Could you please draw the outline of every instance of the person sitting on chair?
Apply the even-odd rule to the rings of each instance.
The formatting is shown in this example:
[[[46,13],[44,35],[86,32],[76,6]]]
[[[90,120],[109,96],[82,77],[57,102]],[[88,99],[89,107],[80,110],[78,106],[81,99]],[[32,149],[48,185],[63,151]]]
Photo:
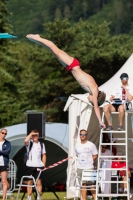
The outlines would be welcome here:
[[[123,161],[124,160],[120,157],[124,155],[123,154],[122,152],[118,152],[117,155],[118,156],[119,156],[117,159],[117,161],[113,161],[112,164],[112,168],[121,168],[126,169],[126,163],[127,162]],[[123,181],[127,181],[126,170],[121,170],[120,169],[119,174]],[[124,188],[124,193],[127,193],[127,183],[123,183],[120,187],[120,188]],[[132,177],[131,176],[130,169],[128,165],[128,178]]]
[[[93,164],[95,160],[96,160],[98,156],[98,152],[96,146],[91,142],[87,140],[87,131],[85,130],[80,130],[80,137],[81,143],[76,144],[75,146],[75,150],[77,157],[78,155],[77,172],[77,176],[79,176],[81,180],[82,176],[82,174],[83,170],[94,169],[94,165]],[[82,189],[81,191],[82,197],[83,200],[86,200],[87,191],[86,189]],[[94,199],[95,200],[96,200],[96,193],[93,187],[91,190],[92,195]],[[82,185],[85,186],[86,186],[87,183],[86,182]]]
[[[113,128],[110,116],[111,116],[111,112],[119,112],[119,126],[117,130],[120,131],[124,130],[123,129],[123,125],[124,117],[125,113],[124,104],[129,102],[132,101],[133,97],[133,91],[132,87],[130,87],[128,82],[129,78],[128,74],[126,73],[122,73],[120,76],[121,81],[122,85],[115,88],[113,94],[114,95],[111,95],[109,104],[106,104],[103,109],[104,111],[105,117],[108,124],[108,128],[105,130],[109,131],[113,130]]]
[[[29,40],[30,40],[38,43],[45,47],[45,48],[50,50],[56,57],[59,61],[66,69],[67,71],[71,72],[77,81],[84,90],[89,93],[88,100],[89,98],[90,104],[91,102],[93,106],[94,104],[94,109],[99,122],[101,128],[105,128],[105,124],[102,121],[100,114],[99,106],[103,104],[105,100],[106,94],[103,92],[98,90],[98,87],[93,77],[90,75],[86,73],[80,68],[80,64],[78,60],[77,59],[70,56],[65,52],[60,49],[52,42],[46,39],[40,37],[40,35],[36,34],[37,35],[30,34],[26,36]]]

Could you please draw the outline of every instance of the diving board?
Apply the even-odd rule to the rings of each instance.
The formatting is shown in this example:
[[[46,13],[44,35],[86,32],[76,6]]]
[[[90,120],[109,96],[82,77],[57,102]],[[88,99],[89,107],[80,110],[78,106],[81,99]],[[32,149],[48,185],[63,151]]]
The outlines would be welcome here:
[[[17,38],[17,36],[7,33],[0,33],[0,39],[4,38],[3,39],[13,38]]]

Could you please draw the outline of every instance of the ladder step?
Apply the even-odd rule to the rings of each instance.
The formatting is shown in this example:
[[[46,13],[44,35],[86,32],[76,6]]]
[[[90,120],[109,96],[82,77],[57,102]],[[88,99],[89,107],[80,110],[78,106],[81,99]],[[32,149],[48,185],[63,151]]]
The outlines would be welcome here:
[[[104,170],[103,171],[109,170],[112,171],[120,171],[121,170],[126,171],[126,168],[121,169],[123,168],[99,168],[98,171]]]
[[[106,145],[104,144],[109,145],[111,146],[112,145],[118,146],[116,145],[126,145],[126,143],[101,143],[101,145]]]
[[[127,183],[127,181],[119,181],[115,180],[117,181],[111,181],[113,180],[109,181],[99,180],[97,180],[97,183],[103,183],[101,184],[106,183]]]
[[[15,186],[22,187],[35,187],[35,185],[27,185],[21,184],[23,185],[18,184]]]
[[[111,114],[119,114],[119,112],[111,112]]]
[[[100,132],[105,133],[126,133],[126,131],[125,130],[121,131],[114,130],[108,131],[105,130]]]
[[[97,196],[100,197],[114,197],[125,196],[127,197],[131,194],[106,194],[98,193]]]
[[[103,156],[99,155],[99,158],[119,158],[120,156],[112,156],[114,155],[107,156]],[[122,158],[126,158],[126,156],[121,156],[121,159]]]
[[[113,138],[112,141],[113,142],[117,140],[125,140],[125,138]],[[127,140],[131,140],[132,142],[133,138],[127,138]]]

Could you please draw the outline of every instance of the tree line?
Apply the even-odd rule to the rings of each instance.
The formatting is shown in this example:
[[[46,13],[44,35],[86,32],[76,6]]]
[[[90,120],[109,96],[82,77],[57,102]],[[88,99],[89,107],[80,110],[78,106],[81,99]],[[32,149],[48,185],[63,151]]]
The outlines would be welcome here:
[[[133,1],[131,0],[73,0],[34,0],[22,0],[24,1],[16,0],[8,0],[7,7],[11,13],[9,17],[13,26],[13,32],[23,38],[26,33],[45,33],[45,28],[43,24],[48,22],[52,22],[56,19],[62,20],[66,19],[73,24],[81,19],[92,23],[96,22],[98,23],[102,23],[105,21],[109,23],[111,35],[116,35],[125,33],[132,35],[133,33]]]
[[[26,120],[25,112],[28,110],[45,111],[47,117],[47,121],[54,122],[67,122],[67,112],[63,112],[65,101],[71,94],[81,94],[85,92],[78,84],[70,73],[67,72],[64,68],[52,54],[44,48],[34,43],[29,42],[26,38],[22,42],[19,38],[14,40],[0,39],[0,76],[1,74],[0,83],[1,87],[0,94],[0,125],[1,127],[15,124],[25,122]],[[82,69],[94,77],[99,86],[109,79],[113,75],[115,74],[128,58],[131,54],[133,49],[133,38],[127,35],[123,35],[111,36],[109,23],[105,22],[101,24],[93,23],[89,23],[86,21],[80,20],[73,24],[67,19],[62,20],[56,19],[52,22],[44,23],[43,25],[45,32],[41,36],[53,41],[57,46],[72,56],[78,58],[81,64]],[[1,19],[0,24],[0,32],[8,32],[13,33],[12,25],[9,20],[9,13],[5,5],[6,1],[2,0],[0,6]]]

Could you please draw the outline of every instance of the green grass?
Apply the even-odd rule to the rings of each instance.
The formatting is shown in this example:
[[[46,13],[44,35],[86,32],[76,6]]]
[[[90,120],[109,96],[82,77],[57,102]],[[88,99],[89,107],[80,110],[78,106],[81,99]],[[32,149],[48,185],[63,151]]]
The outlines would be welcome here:
[[[44,192],[41,197],[41,200],[57,200],[56,196],[51,192]],[[60,200],[64,200],[64,198],[65,196],[66,198],[66,192],[56,192],[56,193]],[[127,198],[116,197],[118,198],[112,198],[112,200],[117,200],[115,199],[120,200],[124,200]],[[13,195],[14,199],[13,197],[13,200],[16,200],[17,192],[14,192]],[[18,200],[21,200],[23,193],[20,193],[19,196]],[[24,200],[28,199],[27,198],[27,193],[23,199]],[[36,200],[33,194],[32,196],[32,200]],[[109,200],[109,198],[104,198],[104,200]],[[74,198],[70,199],[69,200],[73,200]],[[67,197],[65,200],[68,200]],[[102,200],[100,197],[99,200]],[[78,198],[76,199],[78,200]]]
[[[51,192],[44,192],[41,197],[41,200],[57,200],[56,196]],[[65,195],[66,197],[66,192],[56,192],[56,194],[59,198],[60,200],[64,200]],[[18,200],[21,200],[23,193],[20,193],[19,196]],[[14,200],[16,199],[17,193],[16,192],[12,195],[14,196]],[[26,194],[23,200],[25,200],[27,198],[27,194]],[[32,195],[32,200],[35,200],[34,195]]]
[[[44,192],[42,196],[41,195],[41,200],[57,200],[57,199],[53,193],[51,192]],[[60,200],[63,200],[66,195],[66,192],[56,192],[56,193]]]

